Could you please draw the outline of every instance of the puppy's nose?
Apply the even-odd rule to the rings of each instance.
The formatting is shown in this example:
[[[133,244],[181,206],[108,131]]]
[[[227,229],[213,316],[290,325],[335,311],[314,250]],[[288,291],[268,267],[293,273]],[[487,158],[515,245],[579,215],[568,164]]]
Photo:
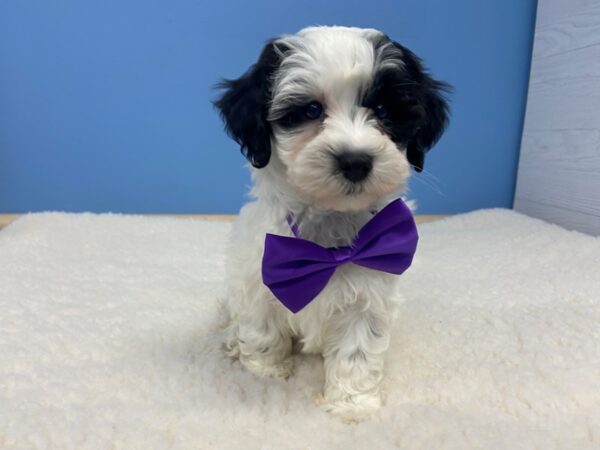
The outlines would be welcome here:
[[[372,169],[373,157],[367,153],[355,152],[346,152],[336,155],[337,165],[344,177],[350,181],[357,182],[364,180],[369,174]]]

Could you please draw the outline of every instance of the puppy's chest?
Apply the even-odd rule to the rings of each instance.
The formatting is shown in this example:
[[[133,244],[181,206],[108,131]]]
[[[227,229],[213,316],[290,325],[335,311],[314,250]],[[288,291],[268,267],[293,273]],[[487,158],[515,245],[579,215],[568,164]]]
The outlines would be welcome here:
[[[396,276],[381,272],[368,269],[350,263],[338,268],[323,291],[300,313],[288,316],[289,321],[296,335],[303,344],[303,353],[319,353],[323,351],[323,345],[329,329],[339,328],[341,323],[347,323],[348,328],[353,326],[353,320],[347,320],[351,316],[357,316],[374,313],[380,315],[392,310],[392,305],[399,303],[400,299]]]
[[[318,220],[300,220],[297,228],[298,236],[304,239],[309,240],[323,247],[339,247],[350,246],[355,239],[359,230],[368,220],[370,216],[366,215],[361,215],[350,218],[332,217],[321,218]]]

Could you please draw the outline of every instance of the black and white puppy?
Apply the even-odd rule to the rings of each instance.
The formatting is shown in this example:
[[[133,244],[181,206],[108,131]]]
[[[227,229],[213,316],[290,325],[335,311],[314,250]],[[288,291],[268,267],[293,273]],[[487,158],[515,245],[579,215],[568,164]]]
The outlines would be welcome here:
[[[397,276],[348,264],[339,268],[325,289],[306,308],[292,315],[261,282],[261,262],[266,233],[292,235],[285,216],[294,215],[301,237],[327,247],[349,245],[374,212],[405,193],[411,170],[422,171],[426,153],[440,137],[447,123],[448,107],[443,95],[449,86],[430,77],[418,57],[377,30],[340,27],[309,27],[296,34],[272,40],[264,48],[257,62],[240,78],[222,82],[223,94],[215,103],[232,138],[240,144],[242,152],[252,165],[253,201],[243,207],[233,231],[231,249],[228,253],[226,306],[230,315],[226,345],[231,355],[238,357],[243,365],[258,375],[287,377],[291,372],[292,339],[299,341],[303,352],[318,353],[324,356],[326,383],[320,402],[326,410],[350,418],[359,418],[381,406],[380,386],[391,321],[400,298],[396,286]]]

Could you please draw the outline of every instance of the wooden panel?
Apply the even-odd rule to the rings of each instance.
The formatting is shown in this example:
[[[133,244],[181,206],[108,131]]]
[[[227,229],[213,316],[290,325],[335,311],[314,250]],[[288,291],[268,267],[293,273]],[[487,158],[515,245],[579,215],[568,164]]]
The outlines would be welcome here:
[[[212,221],[233,221],[238,216],[234,215],[192,215],[182,214],[174,215],[152,214],[145,214],[145,216],[152,217],[190,218],[201,219]],[[415,219],[417,223],[424,223],[429,222],[447,217],[447,215],[416,215]],[[0,228],[8,224],[22,215],[19,214],[0,214]]]
[[[600,7],[600,0],[539,0],[527,108],[521,150],[514,207],[519,211],[575,229],[594,234],[600,234]]]
[[[576,15],[581,15],[594,9],[598,4],[597,0],[538,0],[538,7],[536,21],[536,33],[538,27],[541,28],[558,23],[562,21],[568,21],[572,17]]]
[[[570,8],[560,16],[550,17],[538,17],[535,34],[536,54],[538,58],[562,54],[577,49],[588,48],[600,44],[600,23],[597,19],[600,15],[600,3],[587,1],[587,5],[579,5],[580,10]],[[543,9],[547,6],[539,6]]]
[[[0,217],[0,228],[8,224],[20,216],[21,215],[15,214],[1,214]]]
[[[527,105],[527,114],[536,119],[527,120],[525,132],[545,130],[578,129],[594,129],[598,126],[599,118],[600,92],[598,88],[600,84],[600,68],[597,76],[579,80],[574,84],[571,79],[565,78],[547,82],[532,81],[529,88],[529,99],[533,101]],[[564,110],[565,114],[557,113],[557,109]]]
[[[597,58],[600,54],[600,45],[596,45],[589,47],[576,48],[557,55],[547,56],[538,56],[534,43],[534,52],[532,62],[531,76],[530,83],[564,82],[578,84],[591,78],[597,78],[600,74],[600,60]]]
[[[183,218],[181,219],[189,218],[200,219],[212,221],[233,221],[238,216],[234,215],[228,215],[206,214],[207,215],[199,214],[141,214],[148,217],[160,217]],[[0,228],[7,225],[18,218],[24,214],[0,214]]]
[[[600,216],[590,215],[570,209],[559,207],[555,205],[541,203],[538,201],[532,202],[526,199],[521,198],[519,201],[522,208],[527,210],[529,215],[539,218],[552,223],[559,224],[569,229],[575,230],[594,235],[597,235],[600,228]],[[565,218],[568,218],[568,223],[565,223]]]

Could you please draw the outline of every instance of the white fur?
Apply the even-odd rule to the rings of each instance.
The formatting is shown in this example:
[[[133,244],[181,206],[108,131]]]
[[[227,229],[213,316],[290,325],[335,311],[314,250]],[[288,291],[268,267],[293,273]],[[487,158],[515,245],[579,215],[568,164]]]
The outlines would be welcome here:
[[[285,191],[293,197],[293,203],[298,196],[306,205],[335,210],[365,210],[374,205],[383,196],[403,188],[409,173],[409,165],[405,155],[381,128],[370,110],[360,106],[362,96],[372,82],[375,72],[385,65],[402,65],[402,61],[387,57],[384,61],[380,56],[390,51],[384,45],[376,55],[371,39],[380,32],[355,28],[333,27],[313,27],[302,30],[298,35],[279,39],[275,44],[282,44],[291,49],[287,51],[274,77],[269,118],[273,121],[280,116],[284,107],[301,99],[321,101],[326,111],[322,121],[309,122],[299,129],[285,130],[274,124],[273,151],[283,164],[274,168],[284,174],[285,179],[274,179],[277,184],[283,183],[293,188]],[[374,166],[370,177],[351,195],[346,195],[349,189],[355,190],[343,177],[335,176],[332,170],[332,155],[346,151],[367,153],[374,157]]]
[[[292,235],[285,216],[292,213],[299,226],[301,236],[327,247],[349,245],[360,228],[372,217],[372,213],[403,192],[410,172],[405,153],[379,127],[371,111],[360,105],[360,98],[371,82],[375,71],[382,62],[381,55],[375,53],[370,37],[380,32],[351,28],[307,28],[295,36],[277,40],[289,49],[274,77],[270,120],[276,120],[285,106],[299,98],[307,100],[318,99],[324,106],[326,114],[321,121],[310,122],[298,129],[288,130],[274,124],[271,160],[265,169],[253,170],[253,201],[243,208],[234,229],[227,265],[227,303],[231,318],[227,348],[251,371],[262,376],[287,376],[292,372],[289,359],[293,349],[292,341],[297,339],[303,352],[323,354],[326,378],[322,404],[325,409],[345,417],[360,418],[381,406],[380,384],[383,374],[383,359],[389,343],[389,330],[395,307],[399,300],[395,284],[398,277],[349,264],[339,268],[325,289],[302,311],[294,315],[278,302],[261,281],[261,265],[265,234]],[[365,151],[374,157],[373,169],[368,179],[357,188],[332,169],[332,155],[343,151]],[[387,58],[385,64],[395,64],[394,60]]]

